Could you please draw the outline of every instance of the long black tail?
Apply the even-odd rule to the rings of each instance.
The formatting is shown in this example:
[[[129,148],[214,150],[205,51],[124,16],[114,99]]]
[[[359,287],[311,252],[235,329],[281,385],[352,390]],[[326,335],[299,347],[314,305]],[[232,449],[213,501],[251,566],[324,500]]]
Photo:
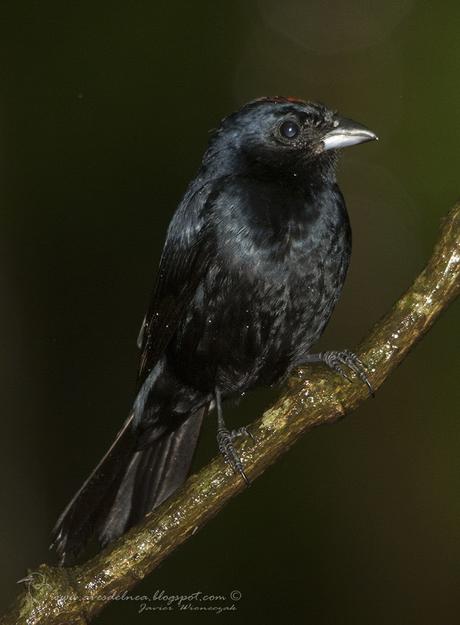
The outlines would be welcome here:
[[[96,536],[102,546],[112,541],[138,522],[150,511],[159,505],[173,493],[185,480],[189,471],[206,408],[200,408],[185,419],[175,430],[167,432],[147,447],[140,450],[136,449],[136,440],[131,426],[132,416],[126,421],[109,450],[73,498],[59,518],[52,533],[53,541],[51,547],[56,549],[62,565],[71,564],[84,548],[92,536]]]

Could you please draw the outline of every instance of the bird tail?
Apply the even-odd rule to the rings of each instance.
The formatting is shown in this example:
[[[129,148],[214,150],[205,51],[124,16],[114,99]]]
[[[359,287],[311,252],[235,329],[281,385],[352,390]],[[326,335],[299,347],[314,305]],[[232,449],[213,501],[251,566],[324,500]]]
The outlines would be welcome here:
[[[56,550],[62,565],[69,565],[77,558],[92,537],[96,536],[102,547],[117,538],[165,500],[185,481],[192,461],[206,407],[202,407],[188,415],[176,429],[167,432],[146,447],[139,450],[132,424],[132,414],[127,420],[110,448],[60,516],[52,533],[52,547]]]

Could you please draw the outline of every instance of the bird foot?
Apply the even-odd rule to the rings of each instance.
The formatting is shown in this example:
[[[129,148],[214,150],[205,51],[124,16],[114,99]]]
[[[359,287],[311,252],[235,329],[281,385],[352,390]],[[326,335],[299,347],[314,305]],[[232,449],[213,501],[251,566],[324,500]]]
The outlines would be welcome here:
[[[345,350],[341,351],[328,351],[315,355],[307,360],[311,362],[322,362],[350,382],[352,381],[345,369],[346,366],[353,371],[356,376],[368,387],[369,393],[373,398],[375,394],[374,390],[366,374],[366,367],[358,357],[354,353],[349,350]]]
[[[233,469],[235,473],[239,473],[248,487],[250,482],[244,470],[242,462],[234,447],[233,442],[236,438],[243,436],[249,437],[254,441],[253,435],[248,431],[246,427],[241,427],[235,430],[230,431],[224,427],[218,429],[217,438],[218,448],[224,459]]]

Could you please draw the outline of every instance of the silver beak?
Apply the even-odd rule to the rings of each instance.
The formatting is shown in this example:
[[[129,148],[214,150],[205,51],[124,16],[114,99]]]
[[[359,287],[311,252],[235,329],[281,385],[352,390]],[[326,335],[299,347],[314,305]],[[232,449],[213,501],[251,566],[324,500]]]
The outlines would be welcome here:
[[[346,118],[336,117],[334,123],[335,127],[322,137],[322,142],[325,150],[339,149],[373,140],[378,140],[377,135],[361,124]]]

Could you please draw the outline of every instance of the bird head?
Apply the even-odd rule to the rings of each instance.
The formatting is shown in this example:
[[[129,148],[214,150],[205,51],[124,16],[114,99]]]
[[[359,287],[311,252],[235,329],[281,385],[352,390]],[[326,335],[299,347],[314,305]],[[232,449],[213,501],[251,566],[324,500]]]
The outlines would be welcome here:
[[[272,97],[258,99],[248,103],[239,110],[225,118],[213,135],[204,163],[220,160],[220,167],[229,168],[234,172],[250,174],[273,176],[310,176],[315,173],[323,176],[329,174],[334,168],[338,151],[345,147],[377,139],[376,135],[361,124],[340,116],[323,105],[291,98]]]

